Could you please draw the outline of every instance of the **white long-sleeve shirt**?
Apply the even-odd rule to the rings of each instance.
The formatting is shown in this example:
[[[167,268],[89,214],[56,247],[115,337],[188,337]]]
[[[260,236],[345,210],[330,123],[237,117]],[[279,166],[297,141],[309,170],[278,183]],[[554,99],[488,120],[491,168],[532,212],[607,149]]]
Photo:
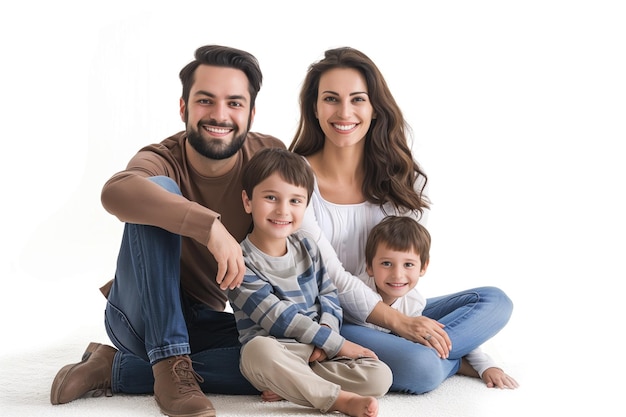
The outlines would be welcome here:
[[[389,203],[382,209],[377,205],[367,202],[355,204],[335,204],[323,199],[316,181],[311,201],[306,211],[301,230],[317,243],[327,268],[328,272],[338,289],[345,320],[358,324],[364,324],[381,297],[358,278],[365,270],[365,246],[369,232],[377,224],[387,215],[408,215],[413,217],[421,223],[425,224],[427,210],[418,220],[416,212],[400,213]],[[416,189],[421,188],[421,184],[417,184]]]
[[[378,302],[383,301],[379,294],[365,282],[367,280],[365,254],[365,246],[370,230],[387,215],[408,215],[425,225],[427,220],[428,209],[420,217],[414,212],[400,213],[389,203],[382,209],[377,205],[367,202],[355,204],[337,204],[327,201],[322,197],[316,180],[310,203],[306,210],[301,230],[317,243],[329,275],[338,289],[340,302],[344,312],[344,320],[358,324],[390,331],[365,322]],[[465,357],[480,375],[489,367],[496,366],[490,357],[477,348]],[[402,301],[393,307],[405,313],[420,305],[419,316],[425,305],[425,299],[416,290],[415,299]],[[414,189],[419,190],[423,184],[418,182]]]
[[[413,317],[421,316],[426,305],[426,298],[415,287],[402,297],[400,297],[394,302],[390,306],[408,316]],[[465,356],[470,365],[476,370],[481,377],[485,370],[492,367],[497,367],[495,361],[478,347]],[[367,273],[363,273],[360,277],[362,281],[366,283],[370,288],[377,292],[374,278],[367,275]],[[365,322],[364,326],[374,328],[381,331],[390,332],[390,330]],[[380,300],[382,299],[379,294]]]

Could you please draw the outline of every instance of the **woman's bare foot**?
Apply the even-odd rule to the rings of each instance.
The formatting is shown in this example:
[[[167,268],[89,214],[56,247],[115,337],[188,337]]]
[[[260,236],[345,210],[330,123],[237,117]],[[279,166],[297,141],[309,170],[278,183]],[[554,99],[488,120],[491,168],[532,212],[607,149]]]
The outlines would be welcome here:
[[[457,374],[471,377],[480,378],[480,376],[476,370],[471,366],[465,357],[464,356],[461,360],[461,364],[458,371],[457,370]]]
[[[329,411],[339,411],[353,417],[378,417],[378,402],[376,398],[372,397],[366,397],[353,393],[345,391],[341,391],[337,399]]]

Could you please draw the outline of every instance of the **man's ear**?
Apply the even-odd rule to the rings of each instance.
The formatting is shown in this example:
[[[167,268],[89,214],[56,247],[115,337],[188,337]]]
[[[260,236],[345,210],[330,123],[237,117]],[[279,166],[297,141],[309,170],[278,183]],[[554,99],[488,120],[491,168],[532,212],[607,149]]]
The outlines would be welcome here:
[[[424,265],[423,263],[420,273],[420,277],[425,275],[426,272],[429,264],[429,261],[427,261]]]
[[[248,129],[249,131],[253,123],[255,117],[256,111],[256,106],[251,110],[250,115],[248,126]]]
[[[179,101],[180,115],[181,119],[185,124],[187,123],[186,116],[186,106],[185,102],[182,97],[181,97]]]
[[[248,214],[251,214],[251,203],[245,190],[242,190],[242,200],[245,212]]]

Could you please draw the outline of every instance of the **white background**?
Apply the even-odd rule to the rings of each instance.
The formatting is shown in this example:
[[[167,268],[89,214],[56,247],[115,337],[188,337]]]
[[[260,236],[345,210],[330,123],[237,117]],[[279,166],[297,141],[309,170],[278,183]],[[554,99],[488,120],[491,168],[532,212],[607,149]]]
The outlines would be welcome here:
[[[625,246],[623,147],[626,136],[626,14],[618,1],[323,1],[178,1],[162,7],[156,2],[109,1],[100,3],[60,0],[0,5],[2,162],[3,173],[0,317],[4,352],[39,349],[64,338],[87,319],[101,327],[104,302],[96,288],[112,276],[122,225],[99,205],[101,185],[143,145],[159,141],[185,127],[177,114],[181,89],[178,73],[201,44],[218,43],[251,51],[259,60],[264,74],[253,130],[275,135],[289,145],[298,119],[297,95],[308,65],[333,46],[354,46],[369,55],[382,70],[413,131],[413,150],[429,175],[433,206],[428,225],[434,238],[430,269],[419,285],[428,297],[479,285],[496,285],[507,291],[516,305],[509,326],[494,339],[493,350],[505,360],[524,364],[521,380],[574,390],[611,392],[605,380],[622,363],[618,289],[626,277]]]

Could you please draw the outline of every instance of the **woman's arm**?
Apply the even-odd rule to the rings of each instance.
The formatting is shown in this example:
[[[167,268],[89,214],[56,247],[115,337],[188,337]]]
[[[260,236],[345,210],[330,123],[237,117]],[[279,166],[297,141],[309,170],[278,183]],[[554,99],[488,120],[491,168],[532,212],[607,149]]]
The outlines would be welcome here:
[[[372,323],[384,328],[391,329],[393,333],[406,339],[434,348],[438,353],[441,358],[447,358],[452,347],[450,338],[444,329],[444,325],[434,320],[424,316],[410,317],[404,314],[381,301],[375,307],[367,318],[367,322]]]
[[[323,261],[326,267],[328,273],[337,288],[341,305],[343,309],[345,320],[357,324],[364,324],[371,313],[381,298],[375,291],[370,288],[357,277],[346,271],[339,259],[334,249],[328,240],[322,232],[317,222],[312,205],[309,205],[306,210],[302,225],[300,230],[310,239],[317,244]]]

